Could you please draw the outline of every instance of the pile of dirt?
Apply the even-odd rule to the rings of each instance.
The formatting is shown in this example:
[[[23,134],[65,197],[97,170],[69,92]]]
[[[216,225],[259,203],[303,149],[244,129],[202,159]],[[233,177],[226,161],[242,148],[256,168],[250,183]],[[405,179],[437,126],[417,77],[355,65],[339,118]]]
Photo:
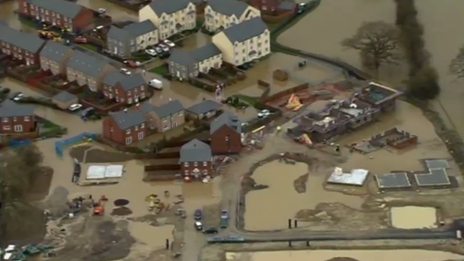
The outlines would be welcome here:
[[[69,210],[69,199],[68,201],[69,192],[66,188],[62,186],[57,186],[53,191],[48,197],[45,202],[42,203],[41,206],[44,209],[48,210],[48,211],[52,217],[61,217],[66,214]]]
[[[76,159],[81,162],[90,163],[102,163],[121,162],[128,161],[134,159],[134,155],[118,152],[112,152],[106,151],[90,146],[79,146],[71,148],[70,152],[70,156]]]
[[[111,211],[111,215],[116,216],[127,216],[132,214],[133,213],[132,210],[126,207],[117,207],[119,208],[114,208],[112,212]]]
[[[307,188],[306,189],[306,185],[309,175],[310,174],[305,174],[299,177],[293,182],[295,190],[298,192],[296,193],[305,193]]]
[[[336,258],[332,258],[326,261],[358,261],[358,260],[353,258],[347,257],[334,257]]]

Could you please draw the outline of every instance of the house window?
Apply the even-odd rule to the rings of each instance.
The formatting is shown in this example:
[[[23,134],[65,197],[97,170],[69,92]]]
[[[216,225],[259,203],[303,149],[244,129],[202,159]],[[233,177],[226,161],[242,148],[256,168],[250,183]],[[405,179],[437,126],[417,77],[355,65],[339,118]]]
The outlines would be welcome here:
[[[145,123],[142,123],[141,125],[141,129],[145,128]]]
[[[126,140],[126,145],[128,145],[132,143],[132,137],[126,137],[125,142]]]
[[[128,129],[126,132],[126,134],[129,134],[127,135],[131,134],[131,129]]]
[[[203,166],[206,167],[208,166],[208,162],[204,161],[206,162],[203,162]]]
[[[17,121],[17,117],[14,117],[13,120],[15,123]]]
[[[3,126],[3,130],[11,130],[11,127],[7,125],[5,126]]]
[[[194,167],[197,167],[198,166],[198,162],[194,162]]]
[[[184,172],[186,177],[187,176],[189,175],[189,170],[185,170]]]
[[[179,116],[183,116],[183,112],[179,112],[178,115]]]
[[[135,126],[135,131],[139,130],[138,129],[138,126]]]
[[[229,136],[225,136],[225,141],[228,142],[229,140]]]
[[[144,86],[142,84],[140,87],[141,92],[142,91],[144,90]]]
[[[144,133],[143,132],[139,132],[138,135],[138,139],[141,140],[144,138]]]
[[[203,175],[207,175],[208,173],[209,172],[205,169],[203,170],[202,171]]]
[[[30,117],[26,116],[25,118],[24,116],[24,121],[30,121]]]
[[[23,130],[23,126],[21,125],[15,125],[14,127],[14,131],[17,132],[22,132]]]
[[[110,132],[114,132],[114,130],[112,126],[110,129]]]
[[[189,163],[188,162],[184,162],[184,167],[189,167]]]
[[[10,121],[9,120],[8,118],[2,118],[2,121],[6,123]]]

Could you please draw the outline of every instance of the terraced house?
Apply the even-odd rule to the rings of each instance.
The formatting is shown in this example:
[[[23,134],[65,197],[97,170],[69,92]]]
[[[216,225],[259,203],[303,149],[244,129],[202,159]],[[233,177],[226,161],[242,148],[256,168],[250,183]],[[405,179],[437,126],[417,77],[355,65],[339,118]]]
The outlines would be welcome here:
[[[105,61],[94,57],[81,51],[75,50],[73,54],[70,58],[67,64],[66,73],[68,81],[76,81],[78,85],[83,86],[87,85],[91,91],[96,92],[101,89],[102,85],[102,81],[108,72],[116,69]]]
[[[69,47],[59,43],[52,41],[48,41],[45,45],[40,53],[40,65],[42,70],[45,71],[49,70],[52,74],[56,75],[60,74],[62,75],[66,75],[67,63],[71,57],[73,53],[73,49]]]
[[[57,27],[64,28],[74,31],[79,31],[92,25],[93,21],[93,11],[80,5],[70,2],[72,1],[52,0],[18,0],[18,12],[22,15]]]
[[[123,74],[118,71],[110,71],[103,80],[103,92],[104,96],[117,102],[128,104],[133,104],[139,102],[147,97],[147,85],[146,81],[141,73],[136,73],[128,76]]]
[[[211,32],[216,32],[227,28],[233,25],[237,24],[255,17],[260,17],[260,11],[253,7],[248,5],[244,2],[233,0],[209,0],[207,5],[205,9],[205,21],[204,25],[205,29]]]
[[[33,34],[19,31],[12,28],[6,25],[0,25],[0,43],[1,51],[6,54],[19,60],[24,61],[26,65],[33,65],[39,63],[39,53],[43,47],[46,42],[37,36]]]
[[[270,54],[270,33],[266,25],[259,16],[230,27],[213,36],[212,41],[221,51],[223,55],[223,60],[234,65],[238,66],[243,64],[260,58]]]
[[[146,116],[148,120],[149,128],[156,131],[161,132],[165,132],[175,128],[184,124],[185,120],[184,107],[178,100],[174,100],[160,106],[155,106],[147,102],[143,103],[139,108]]]
[[[0,134],[6,134],[21,133],[34,132],[37,128],[34,112],[34,108],[32,105],[22,104],[17,104],[9,100],[0,103]]]
[[[149,45],[150,46],[154,45],[158,43],[158,30],[151,20],[147,20],[140,22],[131,24],[121,29],[117,27],[113,26],[110,29],[107,36],[107,50],[112,54],[121,57],[127,57],[131,54],[137,51],[146,49]]]
[[[188,52],[178,49],[173,50],[168,62],[170,74],[175,77],[182,80],[191,78],[198,77],[199,73],[208,73],[211,68],[220,68],[222,64],[222,53],[213,43],[209,43],[201,47]]]
[[[190,0],[156,0],[139,10],[139,21],[150,20],[159,29],[159,39],[166,39],[185,30],[193,30],[196,26],[196,7]]]
[[[103,131],[102,136],[106,139],[118,144],[123,145],[130,145],[139,141],[145,138],[147,133],[147,130],[145,126],[145,118],[144,114],[137,110],[129,110],[125,109],[125,110],[109,114],[102,122],[103,126]]]

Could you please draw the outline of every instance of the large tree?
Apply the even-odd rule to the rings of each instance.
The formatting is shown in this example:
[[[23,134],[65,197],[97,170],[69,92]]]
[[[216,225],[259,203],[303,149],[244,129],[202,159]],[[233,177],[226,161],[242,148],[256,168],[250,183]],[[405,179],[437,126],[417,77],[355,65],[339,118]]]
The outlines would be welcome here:
[[[399,35],[399,31],[395,25],[386,23],[382,21],[378,21],[374,22],[367,22],[362,24],[354,35],[341,41],[341,45],[347,48],[359,51],[363,65],[370,69],[374,69],[377,74],[381,65],[387,63],[396,63],[400,58],[398,47]]]
[[[459,52],[455,58],[451,61],[449,68],[451,73],[457,77],[457,78],[464,79],[464,45],[459,51]]]

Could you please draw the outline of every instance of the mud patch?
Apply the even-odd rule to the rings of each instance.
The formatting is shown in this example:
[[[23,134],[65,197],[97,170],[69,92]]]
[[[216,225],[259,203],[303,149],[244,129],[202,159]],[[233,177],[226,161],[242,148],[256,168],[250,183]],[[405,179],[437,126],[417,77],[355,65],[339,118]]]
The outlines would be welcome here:
[[[202,220],[204,227],[208,228],[209,227],[219,227],[220,220],[221,206],[220,204],[214,204],[203,207],[203,220]]]
[[[353,258],[347,257],[334,257],[336,258],[332,258],[328,260],[325,261],[360,261],[358,260]]]
[[[40,173],[37,175],[32,175],[31,178],[29,187],[28,192],[28,200],[32,201],[36,201],[43,200],[49,193],[51,182],[53,177],[54,171],[51,167],[41,167],[40,169]]]
[[[306,189],[307,180],[308,182],[309,173],[304,175],[303,175],[298,178],[294,181],[294,186],[295,190],[299,193],[305,193],[307,188]]]
[[[133,213],[132,210],[126,207],[117,207],[119,208],[114,208],[111,213],[112,216],[127,216],[132,214]]]
[[[71,157],[76,159],[81,162],[86,163],[102,163],[123,162],[128,161],[134,159],[134,155],[118,152],[114,152],[106,151],[90,146],[80,146],[71,148],[69,152]]]

